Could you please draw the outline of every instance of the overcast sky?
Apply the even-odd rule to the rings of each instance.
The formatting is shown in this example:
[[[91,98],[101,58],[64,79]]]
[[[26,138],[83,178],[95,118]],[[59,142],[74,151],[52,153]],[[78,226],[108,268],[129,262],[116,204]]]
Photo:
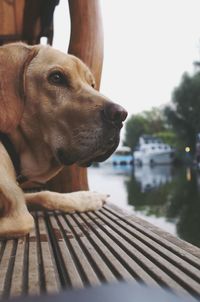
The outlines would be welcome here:
[[[104,29],[104,63],[101,87],[101,92],[106,95],[111,99],[123,105],[130,112],[128,114],[137,113],[143,110],[147,110],[154,106],[161,106],[170,101],[173,89],[180,81],[183,72],[188,71],[193,72],[193,61],[200,60],[200,0],[100,0],[102,12]],[[66,51],[69,38],[70,26],[68,17],[66,22],[67,0],[60,0],[60,5],[57,7],[55,17],[55,33],[54,46],[62,50]]]

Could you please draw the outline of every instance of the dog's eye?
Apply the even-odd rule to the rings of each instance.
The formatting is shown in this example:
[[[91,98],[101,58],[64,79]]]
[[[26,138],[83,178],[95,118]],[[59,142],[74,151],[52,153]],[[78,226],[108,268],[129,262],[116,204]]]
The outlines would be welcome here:
[[[65,75],[58,71],[54,71],[56,72],[52,72],[49,76],[48,79],[51,84],[60,85],[67,85],[68,83],[67,79],[66,79]]]
[[[95,83],[92,83],[91,86],[93,88],[95,88]]]

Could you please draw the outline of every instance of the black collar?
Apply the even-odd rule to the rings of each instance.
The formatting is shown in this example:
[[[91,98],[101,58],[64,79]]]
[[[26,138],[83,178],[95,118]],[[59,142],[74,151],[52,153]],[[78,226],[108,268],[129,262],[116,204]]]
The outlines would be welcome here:
[[[22,176],[20,172],[21,172],[20,162],[20,158],[16,150],[14,145],[7,134],[0,132],[0,141],[4,146],[6,150],[9,155],[15,169],[16,174],[17,178],[17,180],[20,184],[26,181],[26,177]]]

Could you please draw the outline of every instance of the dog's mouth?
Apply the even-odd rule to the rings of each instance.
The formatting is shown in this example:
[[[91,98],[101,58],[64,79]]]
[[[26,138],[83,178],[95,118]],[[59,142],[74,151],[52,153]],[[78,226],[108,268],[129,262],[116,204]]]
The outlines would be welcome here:
[[[84,167],[89,167],[94,163],[98,162],[102,162],[106,160],[106,159],[110,157],[110,155],[114,152],[109,152],[109,153],[99,156],[90,160],[82,161],[81,161],[77,163],[79,165],[77,166]]]
[[[80,131],[79,135],[73,136],[77,139],[72,140],[72,144],[67,148],[58,148],[54,154],[56,159],[59,164],[67,166],[71,165],[75,163],[81,167],[89,167],[92,163],[97,162],[102,162],[109,158],[118,146],[120,138],[120,131],[121,127],[113,127],[112,125],[104,123],[102,127],[98,128],[91,129],[85,130]]]
[[[87,152],[81,152],[81,149],[78,153],[75,151],[67,151],[63,148],[58,148],[56,151],[56,159],[59,164],[67,166],[71,165],[75,163],[79,166],[82,167],[87,167],[91,166],[94,162],[102,162],[109,158],[113,152],[114,152],[117,147],[119,143],[119,135],[117,135],[113,138],[111,138],[107,141],[98,145],[102,145],[94,151],[91,145],[91,148],[88,148]]]
[[[62,165],[68,166],[73,164],[76,163],[81,167],[87,167],[91,166],[94,162],[102,162],[104,161],[111,156],[111,155],[115,150],[118,144],[117,145],[113,147],[106,152],[104,152],[101,154],[97,156],[89,156],[86,158],[79,160],[78,161],[75,157],[67,155],[67,153],[62,149],[58,149],[57,156],[57,161]]]
[[[56,159],[59,164],[67,166],[74,164],[76,161],[76,157],[74,156],[72,152],[68,152],[63,148],[58,148],[56,151]]]
[[[101,151],[99,150],[95,156],[95,154],[85,159],[78,161],[77,164],[81,167],[88,167],[92,165],[93,163],[98,162],[102,162],[109,158],[116,149],[119,143],[119,136],[116,140],[115,138],[115,142],[108,146],[106,147],[105,145],[104,147]]]

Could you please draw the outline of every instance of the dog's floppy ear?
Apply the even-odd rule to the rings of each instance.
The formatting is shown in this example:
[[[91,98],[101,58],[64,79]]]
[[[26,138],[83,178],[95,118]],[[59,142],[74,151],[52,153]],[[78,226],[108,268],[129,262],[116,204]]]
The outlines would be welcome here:
[[[25,98],[24,91],[24,80],[26,69],[31,61],[37,54],[39,50],[39,46],[29,46],[25,44],[21,43],[13,43],[0,47],[0,132],[10,133],[18,125],[22,115],[23,111]]]

